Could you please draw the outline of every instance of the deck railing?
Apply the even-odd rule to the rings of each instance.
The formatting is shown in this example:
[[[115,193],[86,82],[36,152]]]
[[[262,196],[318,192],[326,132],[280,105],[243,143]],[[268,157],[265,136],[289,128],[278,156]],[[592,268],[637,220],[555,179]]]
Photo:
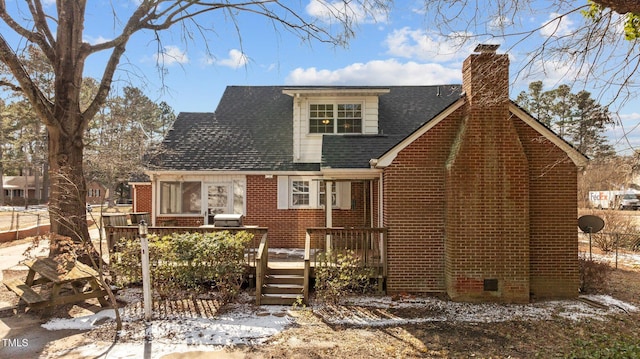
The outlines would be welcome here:
[[[262,291],[264,279],[267,274],[268,270],[268,249],[269,247],[266,232],[262,237],[259,245],[256,252],[255,264],[256,272],[256,304],[261,306]]]
[[[383,282],[387,275],[387,228],[308,228],[306,232],[305,245],[305,272],[310,271],[310,267],[335,265],[339,254],[343,254],[348,251],[356,256],[361,266],[370,270],[371,277],[378,280],[378,290],[383,291]]]
[[[204,233],[226,231],[234,233],[241,231],[246,231],[254,235],[251,243],[247,245],[245,255],[247,264],[256,267],[257,251],[261,241],[267,237],[267,228],[261,227],[148,227],[148,234],[155,234],[161,237],[166,235],[170,235],[174,233]],[[116,243],[120,238],[133,239],[138,238],[138,226],[105,226],[105,235],[112,251],[111,245]]]

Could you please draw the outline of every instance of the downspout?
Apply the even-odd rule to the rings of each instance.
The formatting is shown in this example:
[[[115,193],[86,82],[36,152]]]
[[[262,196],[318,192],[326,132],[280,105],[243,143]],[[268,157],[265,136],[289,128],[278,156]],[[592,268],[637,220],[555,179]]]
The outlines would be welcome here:
[[[384,199],[383,192],[384,187],[383,182],[383,173],[380,173],[379,186],[379,206],[378,213],[379,219],[378,225],[379,229],[384,227],[383,218]],[[384,244],[384,237],[383,239],[384,234],[381,233],[379,239],[379,244],[382,260],[383,258],[385,271],[384,275],[387,276],[386,269],[388,266],[388,262],[386,246]],[[388,234],[387,236],[387,244],[388,242]]]
[[[158,188],[157,184],[156,186],[157,177],[153,175],[151,175],[151,197],[152,201],[151,212],[152,216],[151,217],[152,226],[156,226],[156,222],[158,210],[157,205],[157,199],[159,195]]]

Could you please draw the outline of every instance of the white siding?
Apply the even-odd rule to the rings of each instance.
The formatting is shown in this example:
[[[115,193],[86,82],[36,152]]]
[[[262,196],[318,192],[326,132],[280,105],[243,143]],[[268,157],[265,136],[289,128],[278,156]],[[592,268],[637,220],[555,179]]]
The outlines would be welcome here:
[[[317,163],[321,162],[322,143],[322,134],[309,134],[309,102],[333,102],[338,101],[342,102],[363,103],[363,133],[368,134],[378,134],[378,96],[335,96],[333,97],[295,97],[294,103],[293,116],[294,114],[293,125],[294,162],[307,163]]]

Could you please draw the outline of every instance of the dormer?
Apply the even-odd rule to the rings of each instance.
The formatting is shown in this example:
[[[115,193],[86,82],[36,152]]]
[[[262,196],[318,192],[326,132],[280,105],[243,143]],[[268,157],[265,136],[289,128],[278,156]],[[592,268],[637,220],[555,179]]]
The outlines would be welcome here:
[[[389,93],[390,89],[381,87],[294,87],[284,89],[283,93],[293,98],[293,144],[294,162],[303,163],[321,163],[322,145],[322,137],[326,135],[365,135],[378,134],[378,99],[380,95]]]

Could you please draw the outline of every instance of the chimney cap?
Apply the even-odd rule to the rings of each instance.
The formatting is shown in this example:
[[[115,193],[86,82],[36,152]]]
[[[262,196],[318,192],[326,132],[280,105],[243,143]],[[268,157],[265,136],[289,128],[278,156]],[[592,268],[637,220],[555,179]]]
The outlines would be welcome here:
[[[478,44],[474,50],[474,52],[479,53],[495,53],[497,49],[498,49],[500,45],[498,44]]]

